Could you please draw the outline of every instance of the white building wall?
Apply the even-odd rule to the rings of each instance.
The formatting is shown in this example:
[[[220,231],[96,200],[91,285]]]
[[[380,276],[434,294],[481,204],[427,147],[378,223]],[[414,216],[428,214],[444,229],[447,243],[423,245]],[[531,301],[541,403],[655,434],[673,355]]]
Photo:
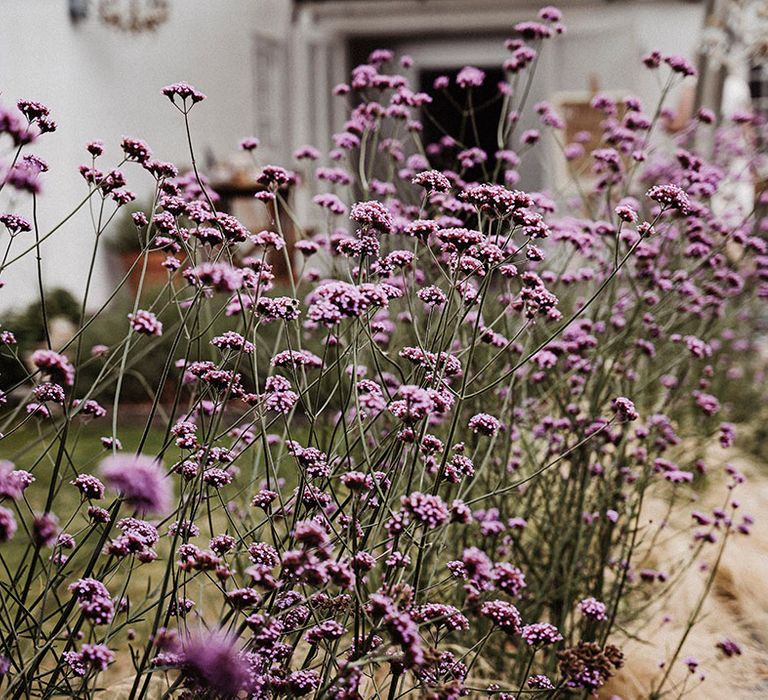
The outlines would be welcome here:
[[[238,139],[258,131],[257,109],[279,105],[277,140],[258,153],[263,162],[281,161],[297,145],[309,142],[326,148],[328,130],[341,128],[341,102],[328,96],[333,84],[346,79],[346,47],[350,37],[377,36],[385,46],[395,45],[429,65],[459,65],[505,59],[502,43],[487,35],[509,31],[517,21],[533,18],[539,5],[505,0],[388,0],[381,2],[327,2],[305,6],[294,14],[291,0],[173,0],[170,21],[151,34],[124,35],[103,25],[95,15],[76,25],[70,21],[66,0],[0,0],[0,102],[11,104],[21,97],[41,100],[50,106],[60,131],[42,138],[32,149],[51,164],[38,210],[43,234],[58,222],[86,192],[76,167],[88,159],[82,145],[96,137],[108,144],[103,167],[120,159],[119,141],[123,134],[147,139],[157,157],[183,166],[189,162],[182,118],[159,92],[162,85],[185,79],[210,97],[192,111],[192,128],[199,162],[210,151],[220,160],[236,154]],[[640,67],[640,56],[652,48],[693,58],[705,10],[702,4],[667,2],[596,3],[573,0],[561,3],[569,33],[546,46],[531,101],[551,98],[557,91],[586,89],[592,74],[597,72],[601,88],[633,92],[652,105],[659,91],[654,75]],[[45,282],[48,287],[64,286],[79,294],[84,286],[93,235],[86,210],[43,245]],[[7,286],[0,291],[0,310],[37,298],[34,259],[15,263],[2,277]],[[255,63],[254,41],[259,37],[276,41],[278,61],[266,76]],[[94,304],[105,299],[116,277],[103,256],[99,260],[91,299]],[[125,166],[130,188],[146,198],[153,181],[136,165]],[[5,191],[0,196],[0,208],[29,214],[29,200],[8,205]],[[303,219],[313,210],[305,196],[296,201]],[[263,95],[265,78],[270,90],[269,100]],[[290,50],[284,57],[279,50],[282,42]]]
[[[0,101],[9,106],[22,97],[46,102],[59,126],[57,133],[45,135],[29,149],[47,160],[51,171],[43,175],[44,190],[38,205],[41,232],[49,231],[87,192],[76,168],[90,158],[82,146],[89,140],[99,137],[107,146],[101,167],[118,162],[121,156],[119,144],[122,135],[144,138],[157,158],[183,165],[190,163],[182,117],[160,93],[161,86],[184,79],[206,93],[209,99],[193,108],[191,119],[198,163],[208,151],[220,159],[236,153],[239,138],[253,134],[257,106],[253,46],[258,35],[283,40],[288,30],[291,8],[289,0],[186,0],[172,3],[170,20],[153,33],[133,35],[113,30],[100,23],[91,3],[91,16],[78,24],[71,23],[66,0],[0,0]],[[64,286],[78,293],[83,289],[94,235],[85,210],[43,245],[45,281],[48,287]],[[0,292],[0,309],[36,298],[35,268],[31,257],[10,267],[2,277],[6,284]],[[137,165],[124,166],[129,188],[145,198],[151,194],[153,181]],[[99,261],[92,298],[95,303],[105,298],[114,280],[103,255]],[[0,208],[29,215],[31,205],[27,197],[10,205],[5,190],[0,196]]]
[[[499,66],[508,55],[503,45],[503,37],[512,33],[515,23],[536,18],[537,9],[548,3],[508,0],[387,0],[381,3],[370,0],[329,1],[302,6],[290,36],[295,72],[293,113],[296,133],[319,142],[324,133],[318,126],[330,123],[339,131],[344,117],[339,111],[344,101],[325,97],[310,104],[300,98],[307,89],[300,76],[317,70],[317,55],[322,55],[328,78],[317,83],[329,85],[348,80],[347,54],[343,49],[353,39],[372,39],[382,47],[413,56],[415,63],[408,76],[414,84],[420,68],[457,68],[464,65]],[[535,116],[529,108],[539,100],[552,100],[559,93],[588,90],[595,79],[601,90],[639,96],[652,114],[661,92],[659,73],[646,70],[640,61],[643,55],[656,48],[664,54],[680,54],[694,62],[704,19],[704,3],[678,2],[594,2],[590,0],[566,0],[554,3],[563,10],[567,33],[543,44],[537,72],[520,129],[536,126]],[[553,164],[542,158],[524,161],[521,172],[531,178],[520,183],[520,187],[554,187],[559,177]],[[679,88],[668,95],[667,106],[676,107],[680,98]],[[305,192],[299,199],[300,208],[312,215]]]

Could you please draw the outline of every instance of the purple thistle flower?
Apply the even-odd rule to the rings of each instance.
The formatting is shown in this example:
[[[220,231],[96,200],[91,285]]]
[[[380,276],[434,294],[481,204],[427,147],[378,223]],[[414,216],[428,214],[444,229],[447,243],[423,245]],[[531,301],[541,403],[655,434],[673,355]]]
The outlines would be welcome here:
[[[93,499],[100,499],[104,497],[105,488],[102,482],[94,476],[87,474],[80,474],[69,484],[76,486],[84,498]]]
[[[127,137],[123,137],[121,143],[121,147],[127,159],[143,164],[147,162],[152,157],[152,152],[148,145],[143,140]]]
[[[49,402],[63,405],[65,398],[64,390],[60,385],[53,383],[43,383],[33,389],[33,396],[39,401],[44,403]]]
[[[450,630],[454,631],[469,630],[469,622],[465,616],[456,608],[450,605],[438,603],[428,603],[418,607],[410,612],[413,620],[419,623],[427,623],[445,627]]]
[[[533,675],[529,677],[527,683],[529,688],[534,689],[554,689],[555,687],[551,681],[548,677],[544,675],[539,674],[537,675]]]
[[[245,339],[242,335],[233,331],[228,331],[223,334],[212,339],[211,344],[221,349],[241,351],[246,354],[251,354],[254,350],[253,344]]]
[[[365,228],[373,229],[382,233],[389,233],[392,229],[392,217],[389,211],[379,201],[371,200],[372,201],[359,202],[352,206],[349,218]]]
[[[443,174],[435,169],[418,173],[412,180],[412,184],[422,187],[429,192],[449,192],[451,185],[449,179]]]
[[[679,210],[683,214],[687,214],[690,207],[690,201],[687,194],[678,186],[673,184],[667,184],[665,185],[657,185],[650,188],[647,193],[648,197],[665,207],[671,208]]]
[[[12,236],[22,232],[28,232],[32,230],[32,226],[30,222],[20,215],[9,213],[0,214],[0,221],[8,230]]]
[[[312,627],[305,633],[304,638],[310,645],[316,645],[325,640],[333,640],[338,639],[345,633],[345,629],[337,622],[333,620],[327,620]]]

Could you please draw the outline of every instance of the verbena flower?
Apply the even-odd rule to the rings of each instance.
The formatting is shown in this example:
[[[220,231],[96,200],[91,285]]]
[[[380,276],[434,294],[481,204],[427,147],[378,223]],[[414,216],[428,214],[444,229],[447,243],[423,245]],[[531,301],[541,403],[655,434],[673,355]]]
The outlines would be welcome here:
[[[100,470],[106,484],[119,493],[126,503],[142,513],[165,513],[169,511],[172,494],[172,487],[160,463],[154,459],[143,455],[131,455],[117,454],[108,457],[101,462]]]

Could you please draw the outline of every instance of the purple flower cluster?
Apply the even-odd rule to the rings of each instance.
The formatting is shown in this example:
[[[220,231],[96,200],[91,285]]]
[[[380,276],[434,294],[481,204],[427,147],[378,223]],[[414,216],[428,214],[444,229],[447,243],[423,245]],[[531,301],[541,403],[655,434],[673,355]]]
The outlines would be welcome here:
[[[259,163],[253,179],[266,221],[254,232],[230,213],[197,165],[185,173],[156,157],[142,138],[122,138],[121,154],[149,176],[157,192],[153,208],[125,215],[145,254],[163,257],[163,292],[145,288],[129,314],[129,337],[93,339],[98,319],[87,316],[63,343],[46,326],[29,342],[22,327],[0,329],[0,351],[19,377],[0,393],[3,430],[23,437],[16,464],[0,460],[0,543],[20,569],[3,584],[8,613],[0,617],[9,693],[48,696],[70,686],[88,694],[129,667],[135,672],[134,696],[149,694],[169,670],[185,697],[327,697],[337,700],[410,692],[451,700],[482,692],[509,699],[533,692],[598,692],[624,663],[616,630],[632,629],[636,606],[652,613],[649,597],[674,595],[677,576],[648,549],[661,538],[680,537],[694,564],[758,526],[732,495],[745,477],[717,451],[740,446],[745,410],[764,399],[765,362],[749,332],[768,293],[768,222],[729,198],[730,184],[743,184],[732,163],[756,165],[766,126],[752,115],[738,115],[722,128],[704,112],[673,136],[674,149],[654,137],[669,113],[632,95],[596,94],[591,101],[594,129],[581,133],[549,103],[523,104],[540,55],[564,29],[560,10],[546,6],[535,20],[516,23],[498,86],[488,70],[469,65],[434,82],[451,104],[463,93],[457,121],[471,126],[478,96],[490,91],[501,114],[498,150],[488,150],[470,128],[428,142],[425,118],[441,121],[431,96],[409,82],[392,50],[377,49],[335,90],[348,112],[327,153],[307,144],[294,153],[298,169]],[[45,105],[27,100],[0,114],[0,134],[19,154],[0,177],[23,198],[38,191],[47,163],[24,149],[55,126]],[[91,140],[81,182],[92,202],[119,208],[133,199],[126,173],[103,163],[110,149]],[[581,175],[570,193],[529,191],[525,166],[551,137],[563,144],[564,169]],[[724,485],[724,506],[650,524],[641,519],[649,498],[685,511],[701,491]],[[686,59],[652,52],[643,61],[674,85],[694,73]],[[188,128],[191,108],[206,96],[185,82],[162,88]],[[0,213],[9,246],[35,227],[24,216]],[[317,225],[304,228],[292,192],[310,194]],[[699,663],[680,648],[663,668],[698,671]],[[96,438],[83,421],[104,418],[112,418],[110,434]],[[725,637],[716,646],[726,657],[741,654],[739,645]],[[252,159],[260,141],[250,136],[239,145]],[[35,638],[47,654],[29,654],[27,640]],[[652,694],[661,696],[672,682],[666,675]]]

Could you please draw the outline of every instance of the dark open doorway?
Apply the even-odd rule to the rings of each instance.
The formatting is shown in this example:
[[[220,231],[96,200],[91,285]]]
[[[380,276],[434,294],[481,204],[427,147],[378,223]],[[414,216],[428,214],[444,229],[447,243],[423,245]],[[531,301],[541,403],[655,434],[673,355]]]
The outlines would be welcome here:
[[[425,144],[437,142],[446,135],[454,139],[465,149],[479,147],[489,156],[484,168],[488,175],[494,171],[496,153],[498,149],[497,130],[501,114],[502,100],[498,84],[504,80],[503,71],[498,67],[481,67],[486,75],[483,85],[472,87],[470,96],[467,89],[456,84],[456,77],[460,68],[439,70],[425,69],[419,72],[419,87],[433,96],[433,102],[425,110],[422,121],[424,129],[423,136]],[[465,172],[465,180],[486,179],[486,174],[479,165]],[[449,77],[449,87],[439,90],[433,90],[434,80],[441,76]],[[468,96],[471,101],[474,123],[468,112]],[[435,166],[447,166],[450,164],[434,162]],[[455,155],[455,150],[449,155]]]

